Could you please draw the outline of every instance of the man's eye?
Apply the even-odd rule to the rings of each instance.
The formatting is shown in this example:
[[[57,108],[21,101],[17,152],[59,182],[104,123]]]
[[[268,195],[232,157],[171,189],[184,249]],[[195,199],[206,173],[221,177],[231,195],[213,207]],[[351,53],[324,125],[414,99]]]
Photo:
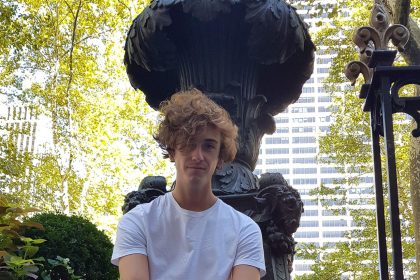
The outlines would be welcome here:
[[[212,149],[215,149],[216,148],[215,145],[211,144],[207,144],[206,146],[205,144],[206,149],[210,149],[208,150]]]

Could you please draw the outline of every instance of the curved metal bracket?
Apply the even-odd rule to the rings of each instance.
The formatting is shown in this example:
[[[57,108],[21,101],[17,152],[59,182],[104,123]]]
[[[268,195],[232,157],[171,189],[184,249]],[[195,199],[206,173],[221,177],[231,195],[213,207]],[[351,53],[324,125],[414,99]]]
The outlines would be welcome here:
[[[399,80],[394,83],[391,88],[391,93],[393,112],[402,112],[407,114],[411,116],[417,124],[417,128],[411,132],[413,137],[420,137],[420,96],[410,97],[400,97],[398,93],[401,88],[406,85],[413,84],[420,85],[420,77],[411,78],[407,79]]]

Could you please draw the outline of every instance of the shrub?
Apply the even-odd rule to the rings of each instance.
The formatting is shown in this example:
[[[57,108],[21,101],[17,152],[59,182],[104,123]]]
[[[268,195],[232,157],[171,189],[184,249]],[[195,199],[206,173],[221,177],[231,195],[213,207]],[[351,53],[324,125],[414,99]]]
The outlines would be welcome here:
[[[42,256],[46,259],[54,259],[58,256],[62,256],[70,259],[71,266],[74,270],[74,274],[82,276],[82,278],[90,280],[113,280],[118,279],[118,271],[110,262],[113,245],[109,239],[102,231],[98,230],[94,224],[84,218],[76,216],[67,216],[62,214],[44,213],[35,215],[31,220],[40,223],[44,226],[45,231],[41,231],[36,229],[27,229],[26,235],[33,238],[40,238],[48,240],[39,250],[38,255]]]

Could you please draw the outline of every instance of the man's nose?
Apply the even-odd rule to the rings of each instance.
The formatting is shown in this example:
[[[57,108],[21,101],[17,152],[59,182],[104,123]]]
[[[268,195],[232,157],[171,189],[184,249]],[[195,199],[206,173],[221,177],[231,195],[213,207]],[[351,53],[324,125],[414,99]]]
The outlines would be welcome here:
[[[204,160],[203,159],[203,154],[202,150],[200,146],[195,147],[192,151],[192,159],[198,161]]]

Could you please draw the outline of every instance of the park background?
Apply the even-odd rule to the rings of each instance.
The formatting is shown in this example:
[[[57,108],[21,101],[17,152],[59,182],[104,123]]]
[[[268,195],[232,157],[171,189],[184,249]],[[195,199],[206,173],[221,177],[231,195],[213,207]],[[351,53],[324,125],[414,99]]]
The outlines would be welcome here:
[[[142,93],[131,88],[123,64],[125,35],[132,21],[149,3],[145,1],[108,0],[86,1],[13,1],[7,0],[0,2],[0,192],[3,206],[27,208],[33,207],[44,213],[49,212],[80,216],[92,222],[112,240],[114,236],[125,194],[136,189],[144,176],[164,175],[170,183],[174,178],[174,167],[162,158],[161,153],[152,137],[158,115],[147,104]],[[329,117],[326,131],[314,130],[316,164],[335,168],[334,173],[341,174],[326,185],[319,180],[309,188],[307,202],[316,204],[316,208],[327,210],[335,215],[344,217],[346,227],[336,242],[314,242],[305,238],[301,239],[295,261],[308,260],[308,276],[295,276],[295,279],[363,279],[378,278],[378,259],[376,247],[376,229],[373,196],[360,194],[360,199],[366,199],[365,207],[348,195],[362,184],[361,179],[372,173],[372,159],[370,150],[368,114],[362,112],[363,101],[357,97],[362,80],[352,88],[342,72],[348,62],[357,58],[357,50],[351,40],[355,28],[367,25],[373,2],[351,1],[318,2],[311,0],[292,3],[310,26],[311,35],[317,47],[316,68],[313,78],[318,85],[313,92],[304,92],[302,98],[320,95],[330,97],[322,117]],[[420,163],[413,165],[413,157],[420,152],[418,142],[410,138],[412,121],[401,115],[397,117],[395,127],[399,175],[404,261],[409,279],[416,279],[415,226],[413,214],[413,174],[418,174]],[[303,118],[314,113],[304,111],[305,106],[295,105],[296,112],[288,111],[276,117],[278,130],[283,127],[281,120],[295,114]],[[420,21],[420,6],[417,0],[411,2],[410,18],[418,25]],[[261,158],[255,174],[269,170]],[[403,56],[398,56],[397,64],[414,63]],[[395,9],[402,1],[386,1],[387,6]],[[415,94],[416,88],[404,87],[405,95]],[[275,138],[265,137],[263,143]],[[366,182],[373,189],[373,182]]]

